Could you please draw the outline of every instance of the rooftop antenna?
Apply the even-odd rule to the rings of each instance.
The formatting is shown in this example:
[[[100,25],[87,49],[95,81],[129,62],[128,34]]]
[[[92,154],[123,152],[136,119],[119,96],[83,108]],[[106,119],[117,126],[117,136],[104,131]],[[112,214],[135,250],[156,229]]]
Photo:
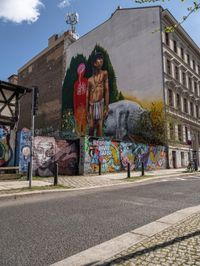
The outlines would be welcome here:
[[[72,13],[67,13],[66,16],[66,23],[70,25],[71,25],[71,30],[73,35],[77,40],[79,36],[78,35],[76,32],[76,24],[78,23],[79,19],[79,14],[76,12]]]

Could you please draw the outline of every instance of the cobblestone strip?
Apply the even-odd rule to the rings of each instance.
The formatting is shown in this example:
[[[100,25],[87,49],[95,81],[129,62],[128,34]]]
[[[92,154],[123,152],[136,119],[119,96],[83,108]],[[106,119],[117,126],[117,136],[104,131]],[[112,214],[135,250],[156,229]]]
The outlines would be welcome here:
[[[59,184],[61,184],[66,186],[79,188],[84,187],[102,186],[106,185],[115,184],[119,184],[125,181],[121,180],[110,180],[106,178],[96,177],[74,177],[76,178],[70,177],[59,177]]]
[[[106,265],[141,266],[145,265],[148,266],[173,266],[183,266],[189,265],[196,266],[200,265],[200,213],[197,213],[184,220],[176,225],[172,226],[165,230],[133,246],[127,250],[122,252],[111,259],[100,265]]]

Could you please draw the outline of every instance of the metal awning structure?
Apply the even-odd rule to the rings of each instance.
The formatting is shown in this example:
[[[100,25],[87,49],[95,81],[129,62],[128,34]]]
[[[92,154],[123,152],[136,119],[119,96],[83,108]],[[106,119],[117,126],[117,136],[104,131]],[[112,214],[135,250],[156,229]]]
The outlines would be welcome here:
[[[12,128],[14,128],[19,118],[19,101],[22,97],[24,95],[27,93],[33,92],[31,88],[27,88],[22,86],[10,83],[3,81],[0,80],[0,124],[2,125],[9,126]]]

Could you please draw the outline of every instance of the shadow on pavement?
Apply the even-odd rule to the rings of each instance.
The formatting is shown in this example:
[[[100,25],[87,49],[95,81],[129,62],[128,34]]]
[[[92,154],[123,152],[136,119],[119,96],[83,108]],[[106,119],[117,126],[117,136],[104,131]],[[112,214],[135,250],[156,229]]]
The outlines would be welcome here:
[[[116,264],[121,263],[126,261],[137,257],[140,256],[144,255],[153,251],[155,251],[159,249],[164,248],[168,246],[172,245],[178,242],[180,242],[193,237],[200,235],[200,230],[198,230],[196,231],[180,237],[177,237],[169,241],[159,244],[153,246],[148,248],[142,249],[130,254],[120,257],[117,258],[100,264],[96,264],[99,266],[105,266],[110,265],[116,263]]]

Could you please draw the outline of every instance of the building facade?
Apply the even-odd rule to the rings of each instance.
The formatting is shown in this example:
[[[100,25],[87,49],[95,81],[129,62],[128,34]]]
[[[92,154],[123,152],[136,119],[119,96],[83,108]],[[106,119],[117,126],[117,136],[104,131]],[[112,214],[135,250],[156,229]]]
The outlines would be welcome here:
[[[60,129],[61,105],[61,92],[62,82],[64,74],[64,67],[65,63],[64,58],[64,44],[69,45],[75,40],[69,31],[61,35],[55,34],[48,39],[48,47],[46,48],[33,58],[29,61],[22,67],[18,71],[18,84],[29,87],[33,86],[37,86],[39,89],[39,108],[38,114],[35,119],[35,127],[39,134],[46,134],[50,131],[56,131]],[[21,100],[20,120],[18,129],[27,128],[31,128],[31,95],[27,95]]]
[[[87,124],[83,132],[78,132],[78,124],[81,120],[75,116],[74,91],[78,81],[77,71],[80,64],[85,64],[86,71],[85,76],[88,80],[92,78],[91,64],[94,54],[100,51],[104,53],[104,70],[108,71],[109,87],[109,113],[103,129],[103,134],[112,139],[146,142],[155,145],[167,145],[168,167],[173,168],[186,167],[191,159],[199,160],[200,128],[200,49],[180,25],[174,32],[165,32],[166,27],[177,24],[176,20],[168,10],[163,10],[160,6],[141,8],[131,8],[127,9],[119,8],[113,13],[109,19],[77,40],[68,32],[60,36],[55,35],[49,39],[48,47],[19,70],[19,84],[26,86],[38,86],[40,91],[39,104],[39,114],[36,119],[36,128],[43,134],[53,131],[60,130],[63,117],[65,117],[65,130],[71,130],[73,137],[78,138],[83,135],[88,135],[89,130]],[[18,128],[30,127],[31,116],[30,111],[31,97],[25,96],[21,105],[21,121]]]
[[[163,71],[164,83],[164,95],[167,117],[168,138],[169,152],[169,161],[170,167],[176,168],[177,167],[185,167],[188,163],[189,160],[195,159],[199,160],[200,130],[200,115],[199,111],[200,105],[200,49],[180,25],[175,31],[169,33],[163,30],[167,27],[174,25],[178,23],[168,10],[164,10],[162,13],[162,25],[163,29],[162,33],[163,55],[163,63],[164,67]]]

